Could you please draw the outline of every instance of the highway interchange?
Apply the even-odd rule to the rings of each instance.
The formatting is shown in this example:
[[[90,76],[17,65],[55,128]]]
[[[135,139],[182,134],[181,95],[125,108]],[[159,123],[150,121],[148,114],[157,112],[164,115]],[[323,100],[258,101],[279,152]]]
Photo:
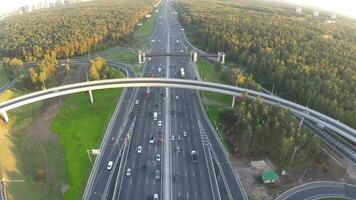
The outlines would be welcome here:
[[[101,153],[96,160],[84,194],[83,199],[147,199],[157,193],[161,199],[177,199],[181,197],[185,199],[227,199],[241,199],[246,198],[240,182],[230,164],[226,153],[204,112],[199,94],[195,90],[172,88],[152,88],[150,90],[150,99],[146,98],[146,88],[136,89],[125,89],[114,113],[100,148]],[[167,1],[161,11],[160,16],[156,24],[156,30],[154,36],[154,43],[151,53],[171,52],[176,53],[189,53],[184,34],[170,6],[171,1]],[[145,77],[180,78],[179,68],[184,67],[186,74],[186,79],[198,79],[199,76],[188,58],[166,57],[154,57],[145,64],[142,75]],[[195,149],[198,153],[198,162],[193,164],[190,153]],[[109,161],[114,161],[113,170],[106,170]],[[160,179],[155,179],[155,170],[160,170]],[[134,77],[133,71],[126,67],[129,77]],[[154,111],[158,113],[158,119],[154,120],[152,116]],[[142,146],[142,153],[137,153],[137,146]],[[152,135],[155,140],[154,144],[148,143]],[[128,167],[132,170],[130,176],[126,175]],[[158,121],[162,121],[162,126],[158,126]],[[160,161],[155,158],[159,153]],[[215,177],[223,171],[222,175]],[[183,136],[185,131],[188,136]],[[176,151],[179,145],[180,151]],[[175,42],[179,40],[179,45]],[[157,69],[161,67],[161,72]]]

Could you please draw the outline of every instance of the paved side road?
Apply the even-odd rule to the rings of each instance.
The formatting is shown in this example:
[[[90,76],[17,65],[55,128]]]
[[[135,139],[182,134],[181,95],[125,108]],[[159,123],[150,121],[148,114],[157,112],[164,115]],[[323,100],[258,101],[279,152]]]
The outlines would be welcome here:
[[[327,197],[336,197],[348,199],[356,199],[356,185],[353,185],[341,182],[321,181],[316,181],[318,182],[305,183],[307,184],[300,185],[289,190],[280,195],[276,200],[299,200],[301,199],[306,200],[310,200],[322,198]]]
[[[0,182],[0,200],[6,200],[5,195],[5,193],[2,182]]]

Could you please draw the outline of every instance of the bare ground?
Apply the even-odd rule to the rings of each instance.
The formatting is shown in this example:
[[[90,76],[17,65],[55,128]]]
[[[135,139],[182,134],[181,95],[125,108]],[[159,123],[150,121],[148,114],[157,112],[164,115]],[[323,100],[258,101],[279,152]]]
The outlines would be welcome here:
[[[250,162],[269,158],[243,158],[236,155],[231,155],[231,162],[236,172],[239,176],[250,199],[262,199],[271,200],[288,189],[304,183],[315,181],[340,181],[347,182],[352,184],[356,184],[356,167],[344,160],[339,156],[333,153],[327,153],[323,150],[320,155],[313,160],[303,169],[292,171],[288,171],[286,176],[281,176],[281,170],[276,171],[279,175],[280,180],[279,183],[267,185],[263,184],[259,176],[261,171],[251,166]],[[274,168],[273,164],[269,162],[270,168]],[[348,168],[348,174],[346,172]]]

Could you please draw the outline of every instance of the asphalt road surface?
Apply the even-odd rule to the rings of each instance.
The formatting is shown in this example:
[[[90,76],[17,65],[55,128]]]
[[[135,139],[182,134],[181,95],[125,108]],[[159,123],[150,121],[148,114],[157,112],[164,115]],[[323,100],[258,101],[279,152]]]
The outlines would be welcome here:
[[[218,195],[213,188],[218,187],[214,181],[216,173],[208,172],[208,165],[212,165],[213,161],[205,156],[210,149],[217,155],[219,164],[223,172],[228,189],[221,190],[228,194],[220,194],[224,197],[229,196],[233,199],[243,199],[243,194],[226,155],[203,113],[197,91],[184,89],[150,88],[150,99],[145,98],[146,89],[140,89],[137,96],[140,103],[137,107],[137,117],[129,155],[125,167],[125,173],[128,168],[132,170],[129,176],[125,175],[119,189],[120,199],[151,199],[155,193],[162,199],[213,199],[214,195]],[[153,38],[154,46],[150,53],[189,53],[188,47],[184,45],[184,38],[183,33],[174,14],[169,1],[161,9],[156,25],[156,33]],[[185,79],[197,79],[196,71],[190,62],[190,57],[152,57],[147,59],[144,76],[181,78],[180,68],[185,68]],[[198,162],[194,163],[191,156],[193,149],[197,152]],[[155,170],[160,170],[160,179],[155,179]],[[153,119],[153,112],[158,112],[158,120]],[[149,140],[153,136],[155,140],[154,144],[150,144]],[[138,146],[142,146],[142,153],[137,152]],[[162,126],[158,126],[158,121],[162,121]],[[160,160],[155,159],[159,153]]]
[[[356,185],[350,185],[345,183],[339,182],[320,181],[318,182],[313,182],[301,185],[291,189],[285,192],[279,196],[276,200],[299,200],[301,199],[306,200],[310,200],[323,198],[330,197],[346,199],[355,199],[356,197]]]

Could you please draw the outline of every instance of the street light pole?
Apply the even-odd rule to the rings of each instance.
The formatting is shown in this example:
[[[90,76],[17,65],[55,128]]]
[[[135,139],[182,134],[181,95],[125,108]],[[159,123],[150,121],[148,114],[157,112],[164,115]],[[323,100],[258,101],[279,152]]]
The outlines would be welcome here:
[[[310,93],[307,105],[306,107],[310,107],[309,106],[311,99],[312,93]]]

